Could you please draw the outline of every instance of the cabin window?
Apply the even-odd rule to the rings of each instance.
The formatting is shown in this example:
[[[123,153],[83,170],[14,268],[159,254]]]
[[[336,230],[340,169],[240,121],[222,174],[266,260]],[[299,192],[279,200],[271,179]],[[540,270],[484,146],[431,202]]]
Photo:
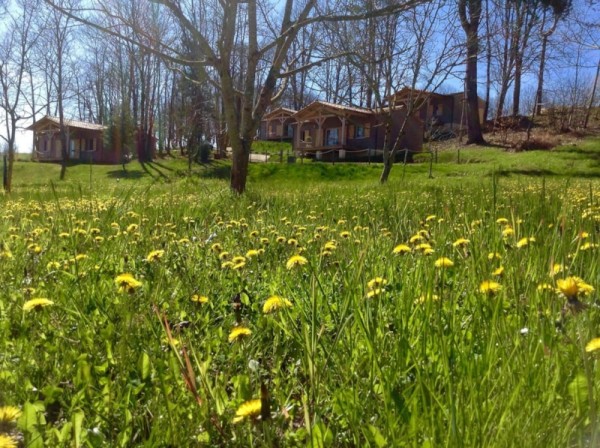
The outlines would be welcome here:
[[[325,146],[334,146],[339,144],[339,137],[338,128],[332,128],[326,130],[326,142]]]
[[[361,138],[365,137],[365,130],[364,126],[360,125],[357,125],[355,128],[355,138]]]
[[[287,132],[286,136],[291,137],[293,136],[293,126],[290,124],[288,124],[287,127]]]
[[[307,142],[311,142],[312,139],[310,134],[310,130],[303,130],[302,135],[302,141]]]

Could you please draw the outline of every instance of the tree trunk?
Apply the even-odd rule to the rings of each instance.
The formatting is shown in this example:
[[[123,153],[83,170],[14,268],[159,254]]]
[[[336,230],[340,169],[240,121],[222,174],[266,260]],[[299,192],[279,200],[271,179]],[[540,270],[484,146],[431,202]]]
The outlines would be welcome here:
[[[484,122],[488,120],[489,112],[490,95],[491,85],[491,67],[492,59],[491,36],[490,26],[489,5],[489,0],[486,0],[486,80],[485,101],[483,117]]]
[[[477,92],[477,63],[479,47],[478,29],[480,21],[482,5],[480,0],[459,0],[458,5],[458,10],[461,23],[466,35],[466,46],[467,54],[465,80],[465,85],[467,100],[467,131],[468,135],[467,144],[485,144],[482,131],[479,114],[479,104]]]
[[[544,34],[542,38],[542,45],[540,57],[540,63],[538,75],[538,81],[534,111],[535,111],[534,115],[541,115],[542,104],[543,98],[543,90],[544,76],[546,57],[546,51],[547,47],[548,35]]]
[[[237,138],[230,138],[233,152],[232,157],[231,183],[231,187],[234,192],[241,194],[245,191],[246,181],[248,172],[249,158],[251,148],[252,140]]]
[[[10,194],[12,190],[12,180],[14,161],[15,156],[14,143],[13,147],[8,150],[8,158],[6,175],[5,184],[5,191]]]
[[[585,130],[589,124],[589,120],[594,103],[595,99],[595,96],[600,76],[600,58],[598,63],[594,82],[588,105],[586,109],[586,112],[583,127]]]
[[[467,35],[467,53],[466,76],[467,115],[467,134],[468,132],[467,144],[486,144],[483,137],[479,114],[479,104],[477,92],[477,69],[478,41],[477,30],[470,30]]]
[[[523,59],[522,54],[518,54],[515,60],[514,84],[513,89],[513,95],[512,116],[515,117],[519,116],[520,106],[521,80],[522,76],[522,71]]]
[[[385,125],[385,132],[383,148],[383,159],[384,167],[381,174],[380,179],[380,183],[383,184],[387,182],[393,165],[393,154],[390,150],[391,124],[389,119],[387,119]]]

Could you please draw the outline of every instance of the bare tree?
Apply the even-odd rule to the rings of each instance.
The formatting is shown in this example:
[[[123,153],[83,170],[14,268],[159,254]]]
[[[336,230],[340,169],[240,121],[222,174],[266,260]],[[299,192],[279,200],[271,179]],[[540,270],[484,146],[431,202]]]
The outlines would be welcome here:
[[[465,85],[467,105],[467,129],[468,135],[467,144],[485,144],[482,132],[482,127],[480,122],[477,86],[477,69],[479,50],[479,37],[478,32],[481,19],[482,7],[482,0],[458,0],[458,11],[461,23],[466,35],[466,58]]]
[[[38,53],[45,53],[45,66],[43,72],[45,77],[47,114],[49,114],[53,103],[55,112],[59,119],[59,137],[61,152],[61,163],[60,180],[64,180],[70,155],[69,148],[70,143],[65,122],[66,103],[71,99],[73,74],[69,69],[73,65],[69,62],[72,56],[74,35],[75,28],[77,24],[69,15],[63,14],[55,8],[45,8],[43,15],[38,17],[42,22],[38,25],[42,31],[40,37],[40,43],[42,47],[38,49]],[[60,0],[60,7],[67,11],[72,11],[77,5],[77,0]]]
[[[95,16],[76,15],[52,0],[45,0],[63,12],[86,24],[98,27],[127,39],[138,46],[161,56],[177,66],[192,66],[206,70],[208,80],[221,91],[223,110],[233,157],[231,179],[231,188],[240,194],[245,190],[250,150],[262,117],[269,106],[283,94],[289,77],[316,64],[316,61],[292,68],[285,66],[290,50],[300,31],[311,24],[366,19],[408,9],[422,1],[416,0],[387,3],[370,11],[336,2],[319,4],[316,0],[309,0],[296,6],[295,0],[286,0],[279,12],[260,0],[249,0],[243,3],[236,0],[212,0],[204,2],[169,0],[154,0],[163,7],[162,12],[181,33],[188,36],[198,58],[191,60],[171,43],[161,38],[150,45],[136,37],[125,36],[112,28],[107,30]],[[124,27],[132,28],[136,25],[118,13],[108,0],[97,1],[95,11],[101,11],[104,17],[117,18]]]
[[[543,94],[544,78],[547,56],[547,50],[549,39],[555,31],[560,20],[564,18],[568,13],[571,6],[571,0],[543,0],[541,3],[542,13],[541,22],[539,28],[539,34],[541,41],[540,59],[539,66],[537,83],[536,102],[534,110],[536,115],[540,115],[543,101]]]
[[[24,98],[26,94],[26,78],[31,77],[31,73],[27,73],[28,58],[31,48],[35,44],[37,36],[33,27],[33,22],[32,18],[38,9],[35,3],[19,2],[6,12],[7,19],[5,32],[0,43],[0,109],[2,110],[6,134],[0,136],[6,142],[8,161],[6,176],[4,187],[7,192],[11,192],[13,170],[16,148],[15,141],[19,122],[28,118],[25,109]]]

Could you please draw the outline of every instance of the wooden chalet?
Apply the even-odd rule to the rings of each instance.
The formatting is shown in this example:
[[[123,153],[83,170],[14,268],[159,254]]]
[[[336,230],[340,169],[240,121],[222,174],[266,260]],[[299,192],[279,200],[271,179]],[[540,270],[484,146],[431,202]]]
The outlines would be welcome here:
[[[292,141],[294,134],[294,123],[295,121],[293,117],[296,112],[295,110],[286,108],[280,107],[264,115],[261,124],[259,132],[259,140]]]
[[[104,131],[108,128],[102,125],[72,120],[64,120],[65,129],[67,134],[67,145],[69,149],[69,160],[74,161],[101,163],[120,163],[118,156],[113,150],[104,147]],[[26,129],[34,132],[34,140],[33,159],[42,162],[56,162],[62,160],[62,141],[60,137],[60,119],[52,116],[45,116]]]
[[[465,129],[467,121],[465,108],[466,106],[464,93],[460,92],[449,94],[441,94],[405,87],[392,95],[389,99],[390,103],[396,106],[406,106],[410,101],[414,102],[413,106],[416,110],[416,114],[425,124],[427,130],[440,132],[449,131],[459,131]],[[485,101],[478,97],[480,121],[483,123],[484,119]]]
[[[383,115],[374,110],[356,107],[339,105],[322,101],[315,101],[298,112],[294,115],[297,130],[293,143],[295,153],[321,160],[362,160],[381,157],[384,143],[385,131]],[[410,117],[406,121],[400,147],[415,152],[421,150],[423,139],[423,128],[420,120]],[[395,141],[399,133],[405,118],[404,108],[399,107],[392,111],[392,118],[391,141]]]

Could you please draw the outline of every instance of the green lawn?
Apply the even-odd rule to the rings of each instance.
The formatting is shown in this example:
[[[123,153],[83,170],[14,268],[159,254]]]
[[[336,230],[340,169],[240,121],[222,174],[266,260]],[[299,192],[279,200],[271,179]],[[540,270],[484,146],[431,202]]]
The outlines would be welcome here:
[[[442,152],[430,178],[428,162],[394,166],[389,184],[378,185],[381,164],[252,164],[247,194],[238,197],[228,189],[228,162],[188,168],[185,160],[167,159],[146,165],[69,167],[66,181],[58,182],[59,166],[20,161],[15,168],[15,192],[0,199],[0,446],[55,447],[69,446],[398,447],[588,447],[599,446],[600,338],[600,140],[592,140],[573,148],[513,154],[490,148],[460,150]]]

